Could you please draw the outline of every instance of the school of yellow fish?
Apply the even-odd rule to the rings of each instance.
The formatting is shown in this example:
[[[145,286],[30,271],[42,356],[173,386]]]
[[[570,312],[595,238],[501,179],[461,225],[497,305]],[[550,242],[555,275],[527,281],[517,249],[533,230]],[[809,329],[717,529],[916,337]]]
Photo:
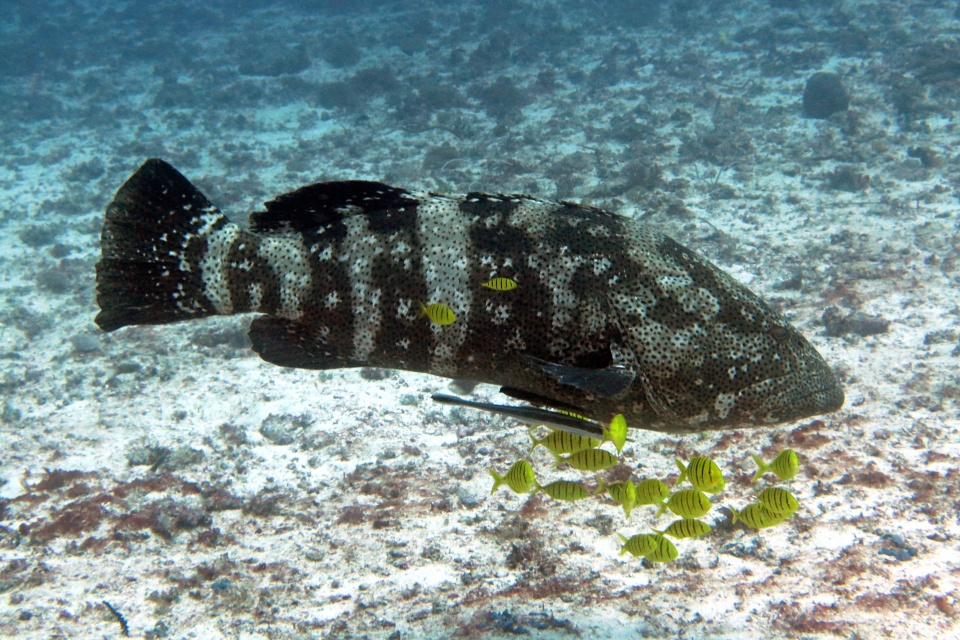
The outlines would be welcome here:
[[[680,555],[678,549],[667,537],[679,540],[707,536],[714,528],[702,519],[715,506],[710,497],[725,491],[726,483],[722,471],[715,461],[706,457],[692,457],[685,463],[675,460],[680,473],[672,493],[664,481],[654,478],[606,483],[600,474],[619,463],[627,435],[627,423],[619,414],[604,431],[603,439],[591,438],[553,429],[539,440],[534,434],[539,426],[530,427],[531,457],[538,447],[545,447],[554,458],[554,469],[567,465],[580,472],[595,474],[596,488],[592,493],[581,481],[559,480],[540,485],[530,460],[518,460],[502,475],[492,468],[493,494],[504,484],[518,494],[534,494],[540,491],[555,500],[571,502],[605,495],[624,510],[625,517],[629,518],[634,508],[648,505],[657,507],[655,518],[659,518],[668,510],[679,517],[665,528],[628,536],[618,533],[621,555],[628,554],[655,563],[670,563]],[[749,528],[762,529],[774,526],[793,516],[799,508],[798,500],[785,488],[769,485],[757,494],[756,500],[739,509],[726,504],[734,524],[739,521]],[[795,450],[782,450],[769,464],[756,455],[751,456],[758,469],[751,482],[755,482],[769,472],[783,483],[793,479],[799,471],[799,458]],[[609,441],[616,450],[616,454],[600,447]],[[687,481],[693,488],[680,488]]]
[[[418,301],[420,309],[419,318],[425,317],[432,323],[441,326],[446,326],[454,323],[458,320],[456,314],[447,306],[441,303],[433,303],[426,306],[422,301]],[[501,292],[510,291],[518,287],[517,282],[512,279],[504,277],[495,277],[481,284],[481,286],[492,290]]]
[[[627,425],[623,415],[616,415],[601,440],[550,428],[548,434],[538,440],[533,434],[537,426],[530,428],[531,454],[542,445],[555,459],[554,470],[566,464],[578,471],[596,474],[597,489],[592,494],[580,481],[558,480],[541,486],[528,460],[518,460],[502,475],[490,468],[494,482],[492,494],[504,484],[519,494],[541,491],[552,499],[571,502],[605,494],[630,517],[635,506],[657,505],[656,519],[668,510],[680,518],[661,530],[626,537],[618,532],[622,544],[620,555],[627,553],[658,563],[672,562],[680,553],[667,536],[678,539],[705,537],[713,528],[702,519],[714,506],[707,494],[715,495],[725,490],[726,484],[719,466],[708,457],[692,457],[685,466],[681,460],[675,460],[680,473],[675,487],[689,481],[693,489],[678,489],[671,493],[667,485],[659,479],[643,479],[636,483],[630,480],[606,484],[599,473],[617,465],[627,438]],[[734,525],[739,520],[749,528],[760,529],[775,526],[792,516],[799,507],[797,500],[788,490],[778,487],[766,487],[757,497],[757,501],[738,509],[728,505]],[[799,458],[793,450],[786,449],[768,464],[755,455],[751,455],[758,467],[753,483],[769,471],[785,482],[795,477],[799,467]],[[426,304],[419,302],[420,316],[441,327],[456,322],[457,318],[452,310],[441,303]],[[507,277],[495,277],[480,285],[493,291],[506,292],[517,288],[517,282]],[[599,447],[610,441],[616,450],[616,455]],[[566,415],[577,418],[582,416],[562,411]]]

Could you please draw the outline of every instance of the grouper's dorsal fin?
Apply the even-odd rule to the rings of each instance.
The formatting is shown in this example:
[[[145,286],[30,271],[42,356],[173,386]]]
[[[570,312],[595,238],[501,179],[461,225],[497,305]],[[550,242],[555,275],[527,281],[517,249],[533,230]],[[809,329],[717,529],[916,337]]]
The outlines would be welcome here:
[[[374,215],[379,218],[394,216],[414,210],[418,202],[408,191],[378,182],[353,180],[349,181],[335,181],[312,184],[283,195],[265,203],[266,211],[252,213],[249,221],[251,231],[265,233],[280,231],[312,231],[337,222],[348,216],[365,214]]]

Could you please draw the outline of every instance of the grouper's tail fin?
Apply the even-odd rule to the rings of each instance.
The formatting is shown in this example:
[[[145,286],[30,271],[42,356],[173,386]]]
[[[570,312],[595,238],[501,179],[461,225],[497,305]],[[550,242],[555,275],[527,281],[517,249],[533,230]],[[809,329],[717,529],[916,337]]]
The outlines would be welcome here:
[[[97,264],[97,301],[101,310],[94,320],[103,331],[111,331],[127,325],[160,324],[230,312],[223,308],[223,292],[228,302],[229,296],[219,270],[210,270],[210,253],[229,245],[240,232],[206,197],[172,166],[159,159],[149,159],[120,188],[108,207],[101,235],[101,259]]]

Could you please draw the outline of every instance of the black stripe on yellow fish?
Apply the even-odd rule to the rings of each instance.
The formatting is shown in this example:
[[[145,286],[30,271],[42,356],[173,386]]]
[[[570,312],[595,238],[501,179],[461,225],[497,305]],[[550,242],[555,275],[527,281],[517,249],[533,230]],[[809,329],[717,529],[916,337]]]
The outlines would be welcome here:
[[[617,533],[622,544],[620,552],[621,556],[628,552],[635,557],[644,557],[649,553],[655,552],[659,544],[659,534],[636,534],[628,539],[624,535]]]
[[[484,282],[481,286],[497,291],[509,291],[514,289],[517,287],[517,283],[512,279],[504,277],[496,277]]]
[[[636,487],[632,481],[614,482],[608,485],[603,482],[602,478],[598,478],[598,485],[597,494],[606,492],[615,503],[623,507],[626,517],[629,518],[633,508],[637,503],[637,498]]]
[[[751,503],[739,511],[732,507],[728,507],[732,514],[732,520],[731,524],[735,524],[738,520],[744,522],[744,524],[750,528],[759,529],[773,527],[787,519],[782,515],[773,513],[760,503]]]
[[[648,560],[657,563],[666,563],[673,562],[679,555],[678,551],[674,544],[664,536],[657,534],[656,540],[657,544],[656,548],[645,555]]]
[[[799,469],[799,456],[793,449],[785,449],[779,453],[773,461],[769,464],[765,463],[758,455],[750,454],[754,461],[759,467],[752,480],[753,483],[767,472],[772,472],[782,481],[787,481],[793,479],[796,475]]]
[[[620,413],[632,427],[678,433],[779,423],[838,409],[844,396],[830,368],[801,334],[745,287],[686,248],[637,221],[589,207],[519,195],[485,194],[446,195],[403,189],[376,182],[344,181],[313,184],[276,198],[250,217],[249,231],[232,223],[178,171],[160,159],[148,160],[120,189],[106,211],[97,274],[98,325],[107,332],[130,325],[171,323],[214,315],[258,313],[249,330],[253,348],[264,360],[283,366],[313,369],[371,366],[415,371],[500,385],[505,393],[540,406],[572,410],[604,425]],[[496,274],[522,284],[523,296],[486,295],[480,286]],[[457,320],[450,325],[418,320],[421,301],[444,305]],[[589,426],[573,433],[602,437]]]
[[[657,518],[661,515],[667,507],[675,514],[683,518],[698,518],[706,514],[711,509],[712,504],[708,497],[701,491],[697,489],[683,489],[672,494],[666,503],[661,505],[658,511]]]
[[[645,479],[637,483],[635,489],[637,505],[661,505],[661,510],[658,514],[658,518],[665,506],[665,502],[670,496],[669,490],[666,484],[657,479]]]
[[[564,454],[572,454],[587,449],[591,449],[600,445],[600,441],[595,438],[589,438],[573,434],[560,430],[552,430],[548,435],[538,440],[534,437],[531,431],[529,435],[533,443],[530,450],[530,454],[539,446],[543,446],[555,455]]]
[[[617,457],[605,450],[601,449],[585,449],[564,457],[554,454],[556,461],[554,468],[558,468],[564,464],[568,464],[579,471],[592,472],[597,472],[607,469],[616,465],[618,461]]]
[[[503,476],[502,476],[492,469],[488,469],[494,480],[494,484],[491,491],[491,494],[495,493],[500,486],[505,483],[515,492],[519,494],[527,493],[537,485],[533,469],[529,462],[521,460],[514,463]]]
[[[758,495],[758,501],[771,513],[784,518],[788,518],[793,516],[799,508],[799,504],[796,498],[787,490],[777,487],[767,487]]]
[[[697,519],[685,518],[673,522],[663,531],[657,531],[662,535],[668,535],[677,539],[681,539],[695,537],[701,537],[708,534],[712,531],[712,526]]]
[[[429,305],[425,305],[419,301],[420,311],[420,317],[426,316],[432,323],[442,326],[453,324],[457,319],[455,314],[446,306],[440,303],[434,303]]]
[[[670,563],[678,557],[678,551],[673,543],[659,533],[647,534],[637,534],[628,539],[618,532],[622,545],[620,553],[621,556],[628,552],[637,557],[644,557],[655,563]]]
[[[609,441],[613,443],[617,450],[618,455],[621,453],[626,443],[627,435],[627,423],[622,414],[617,414],[612,420],[609,428],[604,431],[604,441]]]
[[[537,489],[542,491],[552,498],[561,501],[578,501],[586,498],[590,495],[588,491],[582,484],[572,481],[558,480],[542,486],[537,483]]]
[[[708,493],[718,493],[725,488],[725,481],[719,467],[713,460],[703,457],[692,457],[686,466],[679,460],[674,461],[681,473],[677,481],[679,487],[687,478],[694,487]]]

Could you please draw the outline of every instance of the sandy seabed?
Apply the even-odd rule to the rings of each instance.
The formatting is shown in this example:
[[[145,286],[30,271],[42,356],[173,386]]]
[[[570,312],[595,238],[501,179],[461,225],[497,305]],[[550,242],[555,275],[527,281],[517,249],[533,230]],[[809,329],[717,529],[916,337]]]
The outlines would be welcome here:
[[[811,4],[526,3],[521,4],[322,7],[294,3],[273,8],[59,4],[50,13],[26,5],[4,19],[0,186],[0,636],[25,638],[121,636],[160,638],[419,637],[746,638],[767,637],[960,638],[960,375],[958,106],[960,97],[957,7],[939,2]],[[606,498],[568,504],[491,489],[490,467],[502,470],[529,451],[527,429],[512,420],[437,406],[428,396],[449,386],[442,378],[383,370],[295,371],[264,364],[248,348],[245,316],[99,333],[93,276],[103,210],[120,184],[147,156],[168,159],[237,222],[273,196],[322,179],[363,178],[440,191],[488,190],[584,201],[643,219],[711,259],[783,311],[836,369],[848,396],[841,412],[795,424],[682,438],[633,430],[618,472],[676,481],[675,458],[709,455],[725,469],[728,487],[706,518],[715,528],[706,538],[678,541],[679,560],[662,566],[619,555],[618,531],[628,535],[670,523],[639,507],[629,519]],[[768,459],[787,446],[801,454],[801,472],[789,485],[802,506],[793,519],[760,533],[731,523],[723,504],[743,506],[754,497],[752,452]],[[822,70],[839,73],[851,96],[851,109],[822,120],[801,117],[800,100],[806,78]],[[530,457],[543,481],[577,474],[551,469],[541,448]],[[475,398],[503,402],[495,387],[480,385]]]

